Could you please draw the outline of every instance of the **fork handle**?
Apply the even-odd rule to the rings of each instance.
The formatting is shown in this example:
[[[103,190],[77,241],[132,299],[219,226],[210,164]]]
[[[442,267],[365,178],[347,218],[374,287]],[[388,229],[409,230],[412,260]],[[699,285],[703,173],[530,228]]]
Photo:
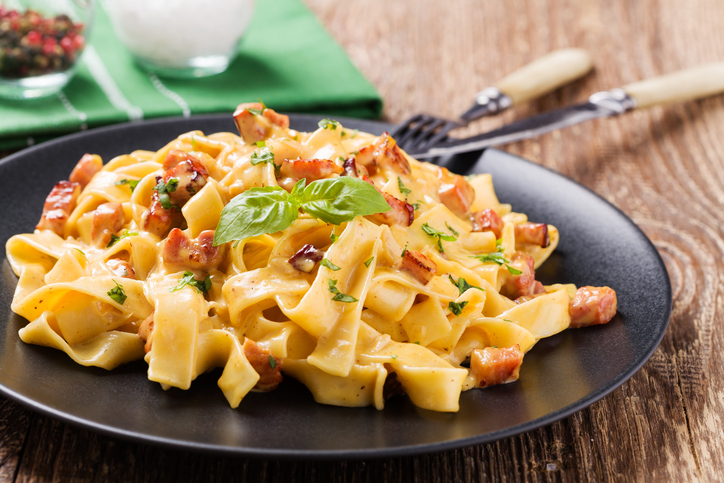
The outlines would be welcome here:
[[[592,59],[588,52],[582,49],[570,48],[554,51],[509,74],[500,81],[496,87],[503,93],[510,97],[514,105],[536,98],[587,74],[593,67]]]

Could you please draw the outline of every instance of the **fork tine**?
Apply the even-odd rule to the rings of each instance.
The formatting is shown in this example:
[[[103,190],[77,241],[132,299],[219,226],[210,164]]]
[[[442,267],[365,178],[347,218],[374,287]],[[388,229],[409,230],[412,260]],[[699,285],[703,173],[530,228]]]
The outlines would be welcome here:
[[[397,143],[402,149],[406,149],[406,145],[407,146],[411,139],[417,137],[420,132],[426,129],[428,125],[437,121],[438,119],[434,117],[426,115],[421,115],[421,119],[414,125],[409,127],[405,133],[404,133],[396,139]]]
[[[405,143],[403,149],[411,148],[415,148],[425,143],[427,139],[435,134],[435,132],[449,122],[445,119],[439,118],[432,118],[432,121],[426,125],[424,130],[417,131],[415,135],[410,137]]]
[[[421,150],[430,147],[446,139],[448,134],[451,130],[461,126],[461,124],[451,121],[449,121],[441,127],[435,134],[425,141],[418,144],[414,147]]]
[[[422,120],[426,115],[422,114],[418,114],[409,118],[404,121],[393,127],[389,133],[391,137],[396,139],[400,136],[407,132],[411,127]]]

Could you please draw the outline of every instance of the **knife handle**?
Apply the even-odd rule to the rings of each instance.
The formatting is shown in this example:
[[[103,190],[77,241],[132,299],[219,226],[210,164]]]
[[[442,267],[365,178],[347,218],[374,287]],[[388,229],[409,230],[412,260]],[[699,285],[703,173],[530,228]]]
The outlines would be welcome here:
[[[510,97],[514,105],[536,98],[585,75],[592,69],[593,65],[591,57],[588,52],[582,49],[569,48],[557,50],[537,59],[503,78],[496,87],[503,93]]]
[[[724,92],[724,63],[714,63],[676,72],[658,77],[629,84],[622,88],[636,103],[636,108],[643,108],[677,102],[697,99],[717,94]]]

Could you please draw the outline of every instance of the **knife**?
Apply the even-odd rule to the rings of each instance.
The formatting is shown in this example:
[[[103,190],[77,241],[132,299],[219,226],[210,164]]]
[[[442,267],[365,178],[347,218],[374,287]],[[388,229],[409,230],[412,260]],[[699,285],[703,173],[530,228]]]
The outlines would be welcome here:
[[[498,146],[534,137],[549,132],[597,118],[617,116],[631,110],[702,98],[724,92],[724,63],[714,63],[630,84],[623,87],[593,94],[588,102],[551,111],[514,122],[495,130],[468,138],[448,141],[437,144],[433,147],[418,151],[408,152],[412,157],[423,159],[480,150],[493,146]]]

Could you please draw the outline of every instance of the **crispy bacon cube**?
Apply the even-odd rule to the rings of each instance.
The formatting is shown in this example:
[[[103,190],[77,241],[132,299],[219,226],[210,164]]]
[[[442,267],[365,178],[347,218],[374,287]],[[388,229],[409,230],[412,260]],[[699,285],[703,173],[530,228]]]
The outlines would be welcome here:
[[[473,203],[475,199],[475,192],[473,187],[460,175],[453,175],[448,177],[440,186],[438,193],[441,202],[452,212],[459,217],[463,217],[469,213],[470,207]]]
[[[515,239],[516,243],[526,243],[538,245],[544,248],[550,246],[550,238],[547,224],[527,223],[523,223],[521,224],[515,225]]]
[[[485,387],[512,382],[518,379],[520,369],[524,355],[520,349],[519,345],[506,348],[487,347],[483,349],[473,349],[470,362],[470,372],[475,382],[475,387]]]
[[[118,276],[124,278],[135,279],[135,271],[131,265],[127,261],[119,259],[110,259],[105,263],[113,273]]]
[[[388,168],[396,172],[403,174],[410,174],[411,170],[409,163],[394,139],[387,132],[386,131],[372,144],[360,149],[356,157],[356,162],[374,171],[376,167]]]
[[[36,227],[39,230],[51,230],[60,236],[63,236],[66,223],[75,206],[81,191],[80,183],[68,181],[60,181],[54,187],[46,199],[40,221]]]
[[[194,157],[188,154],[182,159],[163,174],[163,181],[167,186],[172,179],[178,180],[178,184],[174,190],[168,193],[171,202],[180,209],[189,199],[206,185],[209,174],[205,167]]]
[[[258,381],[253,390],[263,392],[273,391],[283,379],[281,372],[281,361],[277,358],[271,355],[269,351],[264,349],[260,348],[256,342],[247,338],[244,342],[243,348],[246,358],[260,377]]]
[[[120,203],[110,202],[99,205],[94,212],[91,229],[91,240],[92,244],[100,248],[106,248],[111,240],[111,235],[121,230],[125,222],[125,216],[123,208]]]
[[[571,316],[570,328],[577,328],[608,323],[614,317],[617,311],[617,297],[615,291],[608,287],[599,287],[585,286],[578,289],[573,300],[570,301],[569,309]]]
[[[434,261],[431,260],[420,252],[413,250],[405,250],[399,262],[399,266],[400,270],[404,271],[411,275],[424,285],[430,282],[437,272],[437,266]]]
[[[101,157],[97,155],[85,154],[79,161],[71,172],[69,179],[72,182],[78,183],[81,187],[81,189],[85,188],[90,182],[94,175],[102,169],[103,165]]]
[[[274,110],[266,108],[260,103],[244,103],[239,105],[233,115],[238,130],[241,136],[247,144],[252,144],[265,139],[269,136],[270,129],[269,124],[273,124],[285,129],[289,127],[289,120],[288,116],[276,113]],[[250,109],[262,111],[260,115],[256,115],[248,109]]]
[[[362,179],[372,185],[385,199],[391,209],[387,212],[370,215],[369,218],[388,225],[410,226],[414,221],[414,208],[412,205],[378,189],[368,177],[363,175]]]
[[[280,172],[283,177],[291,178],[296,181],[306,177],[307,184],[313,181],[328,178],[335,174],[339,175],[345,172],[343,168],[330,160],[320,159],[297,159],[295,160],[284,160],[281,165]]]
[[[154,325],[154,315],[153,313],[145,319],[140,326],[138,331],[138,335],[144,343],[144,349],[145,353],[151,352],[152,346],[152,336]]]
[[[177,228],[173,228],[164,242],[161,254],[164,263],[173,266],[179,266],[193,270],[201,270],[208,271],[218,267],[224,259],[225,255],[225,246],[213,247],[214,230],[208,230],[202,231],[196,239],[189,239],[185,233]]]
[[[517,251],[511,256],[509,266],[521,272],[520,274],[511,274],[507,277],[500,290],[500,293],[512,299],[533,295],[542,289],[542,284],[536,284],[534,268],[534,260],[532,256],[520,251]]]
[[[323,259],[324,255],[324,251],[318,249],[310,244],[306,244],[291,257],[289,258],[288,262],[297,270],[302,272],[309,273],[313,270],[317,263]]]
[[[482,211],[472,213],[470,217],[472,224],[472,228],[474,232],[483,232],[492,231],[498,240],[502,235],[502,231],[504,227],[504,222],[500,216],[496,212],[489,208]]]

